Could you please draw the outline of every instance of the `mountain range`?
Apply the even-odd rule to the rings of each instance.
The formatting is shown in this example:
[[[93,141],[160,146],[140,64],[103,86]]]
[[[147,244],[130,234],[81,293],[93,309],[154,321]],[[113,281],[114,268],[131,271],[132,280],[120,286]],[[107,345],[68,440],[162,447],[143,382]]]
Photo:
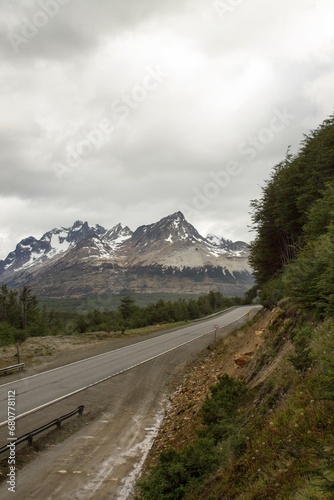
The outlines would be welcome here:
[[[127,226],[120,224],[108,230],[99,225],[89,226],[88,222],[76,221],[70,228],[60,227],[48,231],[38,240],[31,236],[20,241],[4,260],[0,260],[0,283],[16,288],[26,284],[30,285],[38,297],[64,297],[79,298],[95,294],[152,293],[162,292],[196,294],[205,293],[211,290],[219,290],[226,295],[242,295],[253,283],[252,271],[248,262],[249,248],[247,244],[241,241],[235,242],[210,234],[204,237],[187,221],[181,212],[177,212],[155,223],[138,227],[133,233]]]

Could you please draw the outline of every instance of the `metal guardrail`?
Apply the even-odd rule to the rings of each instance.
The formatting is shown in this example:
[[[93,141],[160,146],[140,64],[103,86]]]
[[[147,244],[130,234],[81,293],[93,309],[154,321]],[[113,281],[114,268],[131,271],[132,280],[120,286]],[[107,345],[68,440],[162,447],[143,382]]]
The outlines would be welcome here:
[[[33,437],[50,428],[55,425],[59,428],[61,428],[61,422],[73,416],[77,413],[82,416],[84,410],[84,406],[80,405],[79,407],[71,412],[56,419],[30,432],[25,434],[17,439],[13,438],[8,444],[0,448],[0,454],[5,452],[9,450],[10,446],[15,442],[15,446],[27,440],[29,444],[33,444]]]
[[[6,374],[7,372],[8,371],[18,369],[19,371],[24,370],[25,363],[19,363],[17,364],[5,367],[0,369],[0,373]]]
[[[193,320],[193,322],[198,322],[209,319],[209,318],[213,317],[218,316],[231,310],[238,308],[240,306],[233,306],[226,309],[221,310],[206,316],[199,318]]]

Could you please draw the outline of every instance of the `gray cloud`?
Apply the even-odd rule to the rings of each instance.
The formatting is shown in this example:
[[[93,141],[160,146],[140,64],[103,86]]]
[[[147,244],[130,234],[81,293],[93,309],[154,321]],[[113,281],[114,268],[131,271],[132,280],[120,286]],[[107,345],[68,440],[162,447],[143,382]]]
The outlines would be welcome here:
[[[11,250],[19,238],[31,234],[38,236],[51,227],[70,224],[78,218],[110,227],[120,221],[132,227],[151,222],[181,208],[190,221],[202,232],[216,232],[229,238],[250,240],[249,200],[260,196],[260,187],[274,165],[283,159],[289,144],[295,152],[304,133],[318,125],[333,110],[334,46],[331,22],[334,12],[331,0],[314,0],[276,1],[252,0],[235,7],[228,0],[220,3],[231,7],[223,16],[211,1],[183,0],[157,3],[153,0],[98,0],[0,1],[0,26],[2,69],[0,86],[0,259]],[[8,38],[10,33],[22,36],[29,33],[29,22],[32,35],[24,40]],[[231,162],[237,166],[231,174]]]

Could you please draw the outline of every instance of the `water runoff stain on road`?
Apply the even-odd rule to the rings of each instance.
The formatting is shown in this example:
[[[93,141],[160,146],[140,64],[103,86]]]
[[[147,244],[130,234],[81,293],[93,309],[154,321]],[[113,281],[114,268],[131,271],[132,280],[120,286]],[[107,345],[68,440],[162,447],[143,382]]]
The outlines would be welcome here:
[[[101,497],[105,494],[108,499],[128,500],[132,497],[136,483],[141,474],[144,463],[157,435],[164,416],[167,403],[164,401],[163,408],[158,411],[154,417],[152,426],[143,428],[145,424],[144,419],[134,416],[132,427],[128,430],[124,436],[124,446],[118,446],[117,453],[114,453],[100,464],[98,473],[86,484],[81,489],[68,497],[61,497],[65,500],[73,499],[78,500],[85,500],[93,498]],[[124,478],[124,468],[129,470],[130,464],[133,466]],[[121,485],[118,485],[120,477],[123,477]],[[145,435],[142,439],[140,435]],[[65,470],[60,472],[67,473]]]

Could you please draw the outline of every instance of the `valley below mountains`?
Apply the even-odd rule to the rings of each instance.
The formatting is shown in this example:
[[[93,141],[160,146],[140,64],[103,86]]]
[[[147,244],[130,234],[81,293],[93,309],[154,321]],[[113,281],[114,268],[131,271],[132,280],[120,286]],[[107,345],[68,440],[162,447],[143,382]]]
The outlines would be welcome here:
[[[70,229],[62,227],[53,229],[44,234],[39,240],[31,236],[22,240],[6,258],[0,261],[0,283],[13,288],[29,285],[38,297],[53,298],[80,298],[95,295],[171,293],[176,294],[200,294],[214,290],[222,292],[225,296],[240,296],[254,284],[252,270],[248,261],[249,248],[246,242],[234,242],[212,235],[204,237],[187,221],[181,212],[177,212],[153,224],[140,226],[133,232],[126,226],[119,224],[108,230],[99,225],[89,226],[88,222],[76,221]]]

